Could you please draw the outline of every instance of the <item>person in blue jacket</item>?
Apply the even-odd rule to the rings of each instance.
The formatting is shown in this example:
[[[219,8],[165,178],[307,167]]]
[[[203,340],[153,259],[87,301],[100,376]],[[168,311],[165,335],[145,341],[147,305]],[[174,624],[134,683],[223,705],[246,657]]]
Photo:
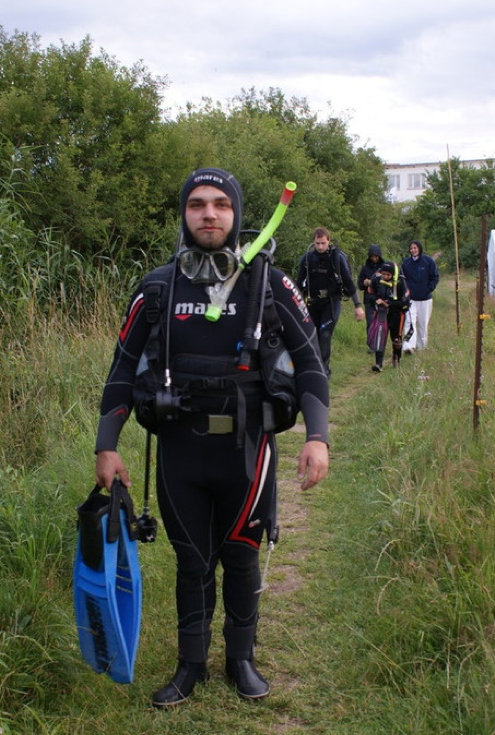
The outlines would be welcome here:
[[[428,339],[428,328],[433,306],[433,293],[439,281],[439,273],[435,260],[423,252],[423,246],[419,240],[413,240],[409,247],[410,256],[405,259],[402,264],[402,271],[411,295],[411,303],[404,330],[406,335],[403,353],[410,353],[415,350],[422,350],[427,347]]]

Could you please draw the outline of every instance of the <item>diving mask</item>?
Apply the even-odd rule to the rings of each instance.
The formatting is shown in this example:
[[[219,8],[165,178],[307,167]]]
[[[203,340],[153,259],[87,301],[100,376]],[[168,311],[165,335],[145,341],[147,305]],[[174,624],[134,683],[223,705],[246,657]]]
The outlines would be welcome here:
[[[218,282],[225,282],[233,275],[236,270],[238,265],[238,261],[234,253],[229,248],[224,248],[220,250],[208,251],[193,247],[188,247],[179,251],[178,257],[180,270],[192,282],[196,284],[212,284]]]

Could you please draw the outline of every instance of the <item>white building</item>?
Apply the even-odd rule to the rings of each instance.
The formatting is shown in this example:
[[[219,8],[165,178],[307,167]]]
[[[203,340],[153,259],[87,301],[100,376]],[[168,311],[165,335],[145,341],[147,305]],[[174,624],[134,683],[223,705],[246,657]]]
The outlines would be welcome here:
[[[385,167],[389,185],[388,194],[390,201],[395,202],[404,202],[413,201],[424,192],[427,187],[427,176],[432,173],[439,170],[440,165],[446,161],[440,161],[435,163],[395,164],[386,164]],[[487,161],[482,159],[461,161],[461,165],[476,168],[481,168]]]

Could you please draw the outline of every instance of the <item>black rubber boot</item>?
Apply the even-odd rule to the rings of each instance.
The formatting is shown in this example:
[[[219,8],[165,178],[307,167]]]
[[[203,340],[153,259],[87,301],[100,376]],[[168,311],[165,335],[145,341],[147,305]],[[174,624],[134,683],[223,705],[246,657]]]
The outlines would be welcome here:
[[[270,687],[268,683],[257,670],[251,660],[226,658],[226,673],[228,677],[234,684],[237,692],[241,697],[249,699],[259,699],[267,696],[270,691]]]
[[[152,705],[158,708],[162,708],[179,704],[186,700],[192,693],[196,684],[208,680],[208,674],[205,662],[195,663],[179,660],[179,664],[172,680],[164,687],[153,694],[152,701]]]
[[[373,372],[378,372],[378,373],[382,372],[383,357],[384,355],[383,351],[376,351],[375,356],[375,360],[376,364],[371,368]]]

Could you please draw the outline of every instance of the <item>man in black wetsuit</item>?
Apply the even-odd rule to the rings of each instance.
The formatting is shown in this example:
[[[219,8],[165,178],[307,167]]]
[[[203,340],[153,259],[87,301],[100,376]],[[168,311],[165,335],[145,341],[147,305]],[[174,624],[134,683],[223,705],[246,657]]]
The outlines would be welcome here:
[[[355,317],[358,322],[364,320],[365,314],[358,297],[356,288],[348,262],[343,252],[331,244],[330,232],[325,228],[317,227],[314,233],[312,245],[300,259],[296,283],[305,296],[310,314],[316,326],[321,354],[326,373],[330,377],[331,340],[341,312],[342,294],[343,289],[352,300],[355,308]]]
[[[146,282],[166,283],[173,294],[166,324],[170,335],[170,360],[172,383],[178,389],[186,384],[195,410],[179,410],[176,417],[161,424],[157,435],[157,495],[164,526],[177,558],[176,598],[178,621],[178,667],[170,682],[153,694],[152,705],[161,708],[180,703],[191,694],[196,684],[207,679],[207,660],[216,595],[215,571],[219,561],[223,568],[224,632],[227,674],[239,695],[250,700],[267,696],[270,686],[253,664],[253,648],[257,623],[260,582],[259,550],[275,492],[276,446],[273,432],[264,428],[262,387],[246,392],[241,422],[238,391],[220,387],[194,392],[195,378],[208,376],[208,383],[229,386],[229,375],[234,375],[246,319],[248,273],[244,271],[231,292],[222,316],[216,322],[205,320],[209,289],[237,269],[238,241],[242,215],[242,189],[233,175],[220,169],[208,168],[192,172],[181,191],[182,243],[176,256],[177,269],[168,264],[147,275],[131,298],[103,394],[96,447],[96,479],[109,489],[116,474],[129,487],[129,474],[117,450],[118,436],[133,407],[133,388],[140,359],[151,328],[146,318],[143,289]],[[304,491],[324,478],[328,469],[328,385],[321,361],[315,330],[297,286],[279,270],[271,267],[270,284],[284,330],[284,340],[294,363],[298,399],[306,426],[306,440],[299,455],[298,478]]]

